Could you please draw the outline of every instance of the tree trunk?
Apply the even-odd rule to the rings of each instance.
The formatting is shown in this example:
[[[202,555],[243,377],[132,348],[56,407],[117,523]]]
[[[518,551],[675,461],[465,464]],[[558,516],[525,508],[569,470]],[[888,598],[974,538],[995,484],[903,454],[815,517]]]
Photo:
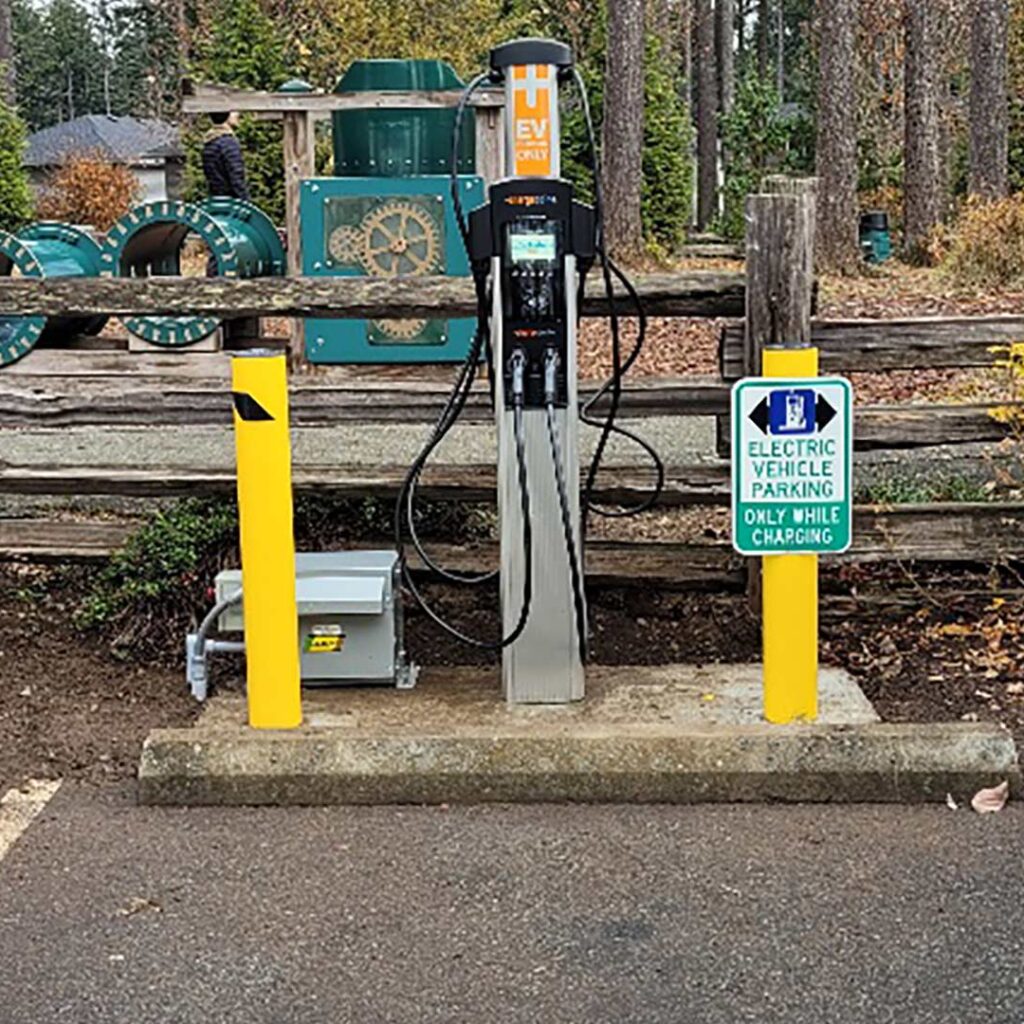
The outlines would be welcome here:
[[[1004,198],[1008,190],[1008,112],[1007,89],[1007,42],[1009,14],[1008,0],[972,0],[970,119],[969,191],[986,199]]]
[[[784,0],[778,0],[776,11],[776,89],[780,103],[784,101],[785,79],[785,15]]]
[[[605,240],[609,250],[627,260],[640,254],[643,246],[641,211],[641,199],[644,117],[644,0],[610,0],[608,7],[608,34],[603,134],[604,176],[604,212]]]
[[[728,114],[732,107],[735,93],[734,46],[735,22],[735,0],[716,0],[716,35],[719,100],[719,109],[723,115]]]
[[[12,107],[16,103],[15,73],[12,16],[11,0],[0,0],[0,98]]]
[[[857,17],[857,0],[815,0],[820,29],[820,43],[816,161],[819,180],[816,250],[821,267],[839,272],[853,272],[859,263],[857,186],[856,120],[857,114],[853,69],[855,65],[855,28]]]
[[[767,78],[770,66],[771,6],[771,0],[758,0],[757,15],[757,39],[756,44],[759,76],[763,79]]]
[[[938,29],[938,13],[933,4],[905,0],[905,169],[904,192],[904,249],[906,257],[913,262],[922,261],[930,234],[941,218],[940,130],[937,79],[941,65]]]
[[[687,92],[687,96],[692,99],[688,106],[692,110],[693,80],[693,41],[694,21],[693,0],[681,0],[679,19],[681,69]]]
[[[713,0],[696,0],[696,34],[695,57],[697,68],[698,213],[697,222],[700,229],[705,229],[715,217],[717,210],[717,138],[718,105],[715,42],[715,20]]]

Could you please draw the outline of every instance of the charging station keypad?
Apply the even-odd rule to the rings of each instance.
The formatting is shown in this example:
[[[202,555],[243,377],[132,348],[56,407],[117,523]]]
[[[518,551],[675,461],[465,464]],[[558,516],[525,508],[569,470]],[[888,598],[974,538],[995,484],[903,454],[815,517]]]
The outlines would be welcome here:
[[[571,184],[558,179],[514,179],[491,186],[489,205],[476,212],[472,220],[473,260],[499,257],[503,350],[502,377],[507,405],[515,402],[513,365],[525,364],[523,394],[517,397],[526,408],[543,408],[548,399],[544,370],[552,356],[557,357],[554,403],[562,407],[567,401],[568,288],[577,287],[577,281],[566,280],[566,256],[577,256],[583,268],[592,260],[594,247],[592,210],[573,201]]]

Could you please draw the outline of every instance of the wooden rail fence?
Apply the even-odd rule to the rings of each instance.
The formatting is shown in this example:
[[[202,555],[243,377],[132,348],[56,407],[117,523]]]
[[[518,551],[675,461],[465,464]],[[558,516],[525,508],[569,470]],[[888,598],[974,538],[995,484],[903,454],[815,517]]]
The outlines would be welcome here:
[[[714,271],[640,276],[637,287],[651,316],[722,318],[719,378],[633,379],[624,390],[623,416],[639,422],[651,418],[714,417],[726,428],[730,381],[756,370],[759,347],[781,330],[819,345],[824,373],[991,366],[1006,346],[1024,339],[1024,316],[879,320],[811,320],[807,255],[774,243],[771,231],[801,207],[800,193],[762,199],[750,230],[760,246],[744,274]],[[183,428],[229,424],[228,355],[184,352],[146,353],[41,349],[0,373],[0,495],[153,497],[233,492],[233,470],[160,465],[21,465],[4,457],[2,431],[17,429],[65,430],[92,427]],[[181,314],[231,317],[268,316],[406,317],[472,315],[476,302],[469,282],[444,278],[376,279],[292,279],[0,280],[0,315]],[[1024,557],[1024,506],[1014,502],[857,507],[854,548],[844,559],[858,561],[1006,562]],[[435,419],[452,372],[431,370],[404,376],[330,369],[295,373],[291,406],[296,426],[313,429],[348,423],[426,423]],[[992,405],[974,404],[858,405],[855,415],[857,452],[921,450],[999,442],[1013,433]],[[747,569],[722,539],[698,543],[595,541],[588,549],[588,578],[597,582],[638,580],[699,589],[741,588]],[[123,540],[132,523],[0,517],[0,554],[38,558],[103,557]],[[296,491],[387,498],[397,493],[405,466],[296,465]],[[724,505],[729,497],[729,461],[710,458],[692,465],[668,465],[664,505]],[[424,479],[423,493],[443,500],[492,501],[494,465],[433,465]],[[652,480],[649,466],[609,466],[602,474],[597,495],[602,502],[632,502],[647,494]],[[443,551],[448,562],[468,568],[494,560],[491,546]],[[470,422],[490,420],[487,390],[481,385],[466,406]],[[603,297],[589,293],[582,306],[586,317],[608,313]],[[618,294],[618,309],[630,313],[626,296]]]

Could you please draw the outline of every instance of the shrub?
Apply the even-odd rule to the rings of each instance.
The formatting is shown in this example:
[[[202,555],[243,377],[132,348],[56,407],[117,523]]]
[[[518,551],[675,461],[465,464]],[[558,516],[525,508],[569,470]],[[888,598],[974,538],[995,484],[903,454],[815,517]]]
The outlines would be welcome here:
[[[233,503],[210,499],[185,499],[158,513],[130,539],[99,574],[75,618],[78,627],[97,631],[108,637],[114,653],[139,661],[182,649],[184,634],[196,611],[209,605],[208,590],[216,574],[234,554],[237,534],[237,514]]]
[[[38,204],[38,213],[42,218],[90,225],[101,230],[108,230],[114,222],[129,211],[142,195],[138,179],[124,166],[112,164],[90,153],[81,152],[70,155],[62,166],[51,175]]]
[[[987,202],[974,197],[968,200],[943,265],[944,272],[953,283],[962,287],[986,289],[1024,284],[1024,192],[1005,199]]]
[[[682,243],[691,214],[692,198],[692,179],[690,158],[691,129],[684,99],[684,82],[674,67],[666,45],[653,35],[649,35],[646,43],[642,214],[644,237],[657,255],[670,254]]]
[[[783,164],[791,134],[790,127],[780,116],[778,95],[772,83],[751,71],[739,81],[732,109],[721,120],[722,147],[726,155],[726,173],[723,194],[723,213],[720,226],[721,233],[728,239],[743,238],[745,228],[744,213],[746,196],[759,191],[766,175]]]
[[[32,217],[32,200],[26,173],[22,165],[22,160],[26,144],[26,132],[24,124],[15,112],[0,99],[0,228],[13,231]]]
[[[77,627],[104,637],[114,654],[127,660],[178,664],[183,656],[184,637],[212,605],[211,585],[220,569],[238,565],[238,519],[235,501],[229,498],[183,499],[160,510],[134,534],[94,578],[74,617]],[[391,548],[394,524],[394,505],[391,500],[347,498],[319,495],[297,495],[294,505],[294,534],[298,551],[346,549],[354,542],[376,541]],[[466,543],[494,538],[496,525],[493,509],[487,504],[423,501],[417,504],[417,527],[424,540]]]

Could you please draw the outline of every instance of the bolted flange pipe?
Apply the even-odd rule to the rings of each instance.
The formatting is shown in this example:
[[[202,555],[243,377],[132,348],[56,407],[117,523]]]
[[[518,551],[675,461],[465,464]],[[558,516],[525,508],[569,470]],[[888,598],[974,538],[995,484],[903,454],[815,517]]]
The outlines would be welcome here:
[[[204,243],[209,255],[207,272],[213,276],[244,278],[282,276],[285,272],[285,252],[279,236],[271,220],[256,205],[237,199],[218,197],[196,204],[174,201],[149,202],[138,206],[115,223],[107,235],[102,255],[104,276],[141,277],[181,275],[183,246],[190,235],[196,236]],[[216,331],[222,320],[209,316],[134,316],[124,318],[125,327],[139,338],[160,346],[181,347],[196,343]]]
[[[0,276],[20,276],[28,278],[73,277],[93,277],[101,275],[101,248],[86,231],[61,222],[38,222],[20,230],[15,234],[0,230]],[[79,318],[34,316],[20,317],[0,317],[0,367],[8,365],[23,357],[43,339],[47,342],[78,335],[99,333],[107,321],[106,317]]]

